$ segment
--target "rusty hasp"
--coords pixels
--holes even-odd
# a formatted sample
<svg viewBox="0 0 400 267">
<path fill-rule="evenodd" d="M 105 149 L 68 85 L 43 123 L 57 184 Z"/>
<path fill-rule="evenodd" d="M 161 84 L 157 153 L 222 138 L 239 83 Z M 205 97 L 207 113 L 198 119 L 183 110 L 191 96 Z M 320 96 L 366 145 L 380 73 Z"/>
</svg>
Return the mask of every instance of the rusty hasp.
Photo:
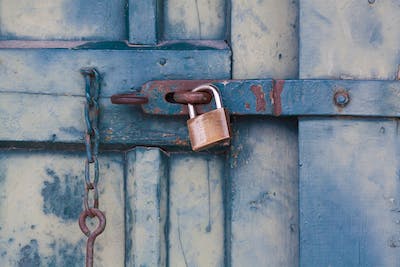
<svg viewBox="0 0 400 267">
<path fill-rule="evenodd" d="M 400 81 L 387 81 L 339 80 L 283 80 L 262 79 L 258 80 L 172 80 L 160 81 L 151 81 L 144 84 L 139 92 L 140 96 L 145 97 L 149 102 L 141 103 L 142 109 L 145 113 L 159 115 L 188 115 L 187 104 L 196 104 L 196 110 L 199 115 L 213 109 L 213 104 L 209 102 L 209 94 L 205 92 L 187 92 L 200 85 L 210 83 L 217 87 L 220 92 L 225 108 L 233 115 L 297 116 L 320 115 L 400 117 L 400 101 L 394 101 L 400 94 Z M 385 103 L 385 110 L 377 112 L 375 105 Z M 346 94 L 342 93 L 345 87 Z M 351 104 L 349 104 L 351 96 Z"/>
<path fill-rule="evenodd" d="M 111 102 L 114 104 L 137 105 L 140 105 L 148 103 L 148 98 L 143 96 L 141 96 L 136 93 L 127 93 L 125 94 L 116 94 L 111 96 Z"/>
</svg>

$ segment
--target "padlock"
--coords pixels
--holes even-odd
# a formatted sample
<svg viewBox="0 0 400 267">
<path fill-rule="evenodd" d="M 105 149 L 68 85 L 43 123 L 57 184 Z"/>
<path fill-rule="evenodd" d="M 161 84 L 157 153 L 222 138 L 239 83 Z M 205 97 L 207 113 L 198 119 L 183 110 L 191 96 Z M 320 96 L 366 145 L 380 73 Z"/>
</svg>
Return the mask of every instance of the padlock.
<svg viewBox="0 0 400 267">
<path fill-rule="evenodd" d="M 206 85 L 201 85 L 192 90 L 192 92 L 207 91 L 213 94 L 217 108 L 213 110 L 197 116 L 194 105 L 188 103 L 189 114 L 190 118 L 187 123 L 191 145 L 194 151 L 198 151 L 206 149 L 217 144 L 224 143 L 228 144 L 231 137 L 231 132 L 229 115 L 226 109 L 222 107 L 222 102 L 218 88 L 211 84 L 204 84 Z"/>
</svg>

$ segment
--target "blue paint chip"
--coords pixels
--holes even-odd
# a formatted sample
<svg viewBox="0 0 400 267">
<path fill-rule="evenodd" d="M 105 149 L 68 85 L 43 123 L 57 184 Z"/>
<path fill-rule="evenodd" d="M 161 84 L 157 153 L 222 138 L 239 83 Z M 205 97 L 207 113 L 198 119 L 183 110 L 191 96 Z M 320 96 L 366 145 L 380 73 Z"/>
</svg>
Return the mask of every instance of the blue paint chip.
<svg viewBox="0 0 400 267">
<path fill-rule="evenodd" d="M 41 193 L 44 199 L 43 204 L 43 210 L 45 214 L 53 214 L 65 220 L 77 220 L 80 212 L 82 208 L 82 186 L 76 181 L 79 181 L 78 177 L 73 175 L 69 174 L 64 175 L 64 180 L 65 181 L 61 182 L 60 176 L 57 175 L 53 169 L 47 168 L 45 173 L 53 179 L 53 182 L 45 181 Z"/>
<path fill-rule="evenodd" d="M 37 240 L 33 239 L 34 240 L 31 240 L 29 244 L 24 246 L 20 249 L 19 254 L 18 267 L 24 267 L 41 266 L 41 259 L 39 253 L 38 244 Z"/>
<path fill-rule="evenodd" d="M 72 266 L 83 266 L 85 259 L 84 255 L 81 248 L 85 246 L 83 240 L 75 244 L 70 243 L 65 240 L 60 240 L 59 242 L 55 242 L 49 245 L 54 251 L 54 255 L 47 259 L 46 266 L 51 267 L 58 267 L 63 266 L 67 267 Z"/>
</svg>

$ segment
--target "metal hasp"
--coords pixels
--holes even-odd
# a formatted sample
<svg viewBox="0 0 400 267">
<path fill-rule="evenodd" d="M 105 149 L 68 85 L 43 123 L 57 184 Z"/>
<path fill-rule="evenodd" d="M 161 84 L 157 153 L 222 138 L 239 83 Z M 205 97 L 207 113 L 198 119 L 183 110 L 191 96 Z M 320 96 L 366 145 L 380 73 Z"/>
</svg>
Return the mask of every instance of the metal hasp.
<svg viewBox="0 0 400 267">
<path fill-rule="evenodd" d="M 203 83 L 211 83 L 219 88 L 224 105 L 232 115 L 260 115 L 283 116 L 297 116 L 320 115 L 332 116 L 336 115 L 345 116 L 394 117 L 400 117 L 400 81 L 364 80 L 284 80 L 262 79 L 260 80 L 177 80 L 151 81 L 144 84 L 139 94 L 147 99 L 147 103 L 141 105 L 144 113 L 163 115 L 184 115 L 189 114 L 186 105 L 180 105 L 176 103 L 184 104 L 195 98 L 188 91 Z M 203 97 L 199 94 L 194 104 L 209 103 L 209 94 L 203 92 Z M 197 112 L 202 113 L 212 110 L 212 104 L 197 106 Z M 181 101 L 175 101 L 177 97 Z"/>
</svg>

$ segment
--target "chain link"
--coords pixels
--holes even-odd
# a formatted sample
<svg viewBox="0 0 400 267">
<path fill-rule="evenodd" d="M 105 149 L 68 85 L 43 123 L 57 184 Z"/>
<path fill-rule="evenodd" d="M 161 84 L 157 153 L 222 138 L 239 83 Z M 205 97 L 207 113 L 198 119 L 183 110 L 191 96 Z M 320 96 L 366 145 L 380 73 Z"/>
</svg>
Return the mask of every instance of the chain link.
<svg viewBox="0 0 400 267">
<path fill-rule="evenodd" d="M 86 154 L 85 167 L 85 180 L 84 203 L 84 210 L 81 214 L 79 220 L 79 225 L 83 233 L 88 237 L 86 253 L 86 267 L 93 267 L 93 252 L 94 242 L 97 236 L 103 232 L 106 224 L 106 219 L 104 213 L 99 210 L 99 194 L 98 190 L 99 174 L 98 152 L 99 148 L 100 137 L 98 128 L 99 124 L 100 107 L 99 105 L 100 83 L 100 76 L 97 70 L 93 68 L 88 68 L 86 69 L 82 69 L 81 72 L 85 80 L 85 95 L 86 101 L 84 111 L 84 117 L 86 126 L 85 137 Z M 97 217 L 99 221 L 98 227 L 92 232 L 89 229 L 86 224 L 86 217 Z M 93 201 L 91 206 L 90 199 L 94 200 Z M 90 197 L 90 192 L 92 192 L 92 197 Z M 92 165 L 93 171 L 91 171 L 91 167 Z M 93 178 L 91 174 L 93 172 Z"/>
<path fill-rule="evenodd" d="M 85 210 L 90 211 L 90 208 L 98 208 L 99 204 L 98 193 L 99 170 L 98 157 L 99 140 L 100 141 L 98 128 L 99 122 L 99 116 L 100 110 L 98 101 L 100 88 L 99 79 L 100 77 L 96 69 L 84 69 L 80 72 L 84 75 L 85 83 L 85 92 L 86 102 L 84 110 L 85 121 L 86 125 L 85 140 L 87 158 L 85 164 L 85 191 L 84 202 Z M 90 191 L 93 191 L 93 204 L 89 205 L 89 197 Z M 94 168 L 93 174 L 93 179 L 91 179 L 91 164 Z M 92 218 L 96 215 L 90 212 Z"/>
</svg>

